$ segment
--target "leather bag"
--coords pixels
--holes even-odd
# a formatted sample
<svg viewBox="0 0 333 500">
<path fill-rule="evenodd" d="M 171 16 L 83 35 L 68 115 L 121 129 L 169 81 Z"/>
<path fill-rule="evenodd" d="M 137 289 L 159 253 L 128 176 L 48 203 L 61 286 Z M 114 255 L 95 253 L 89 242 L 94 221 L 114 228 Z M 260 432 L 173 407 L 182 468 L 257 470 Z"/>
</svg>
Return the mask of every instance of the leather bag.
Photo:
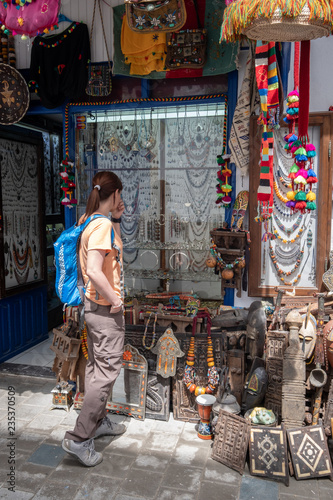
<svg viewBox="0 0 333 500">
<path fill-rule="evenodd" d="M 133 31 L 145 33 L 160 32 L 173 32 L 181 29 L 184 25 L 186 21 L 186 12 L 184 0 L 125 0 L 127 21 L 129 26 Z"/>
</svg>

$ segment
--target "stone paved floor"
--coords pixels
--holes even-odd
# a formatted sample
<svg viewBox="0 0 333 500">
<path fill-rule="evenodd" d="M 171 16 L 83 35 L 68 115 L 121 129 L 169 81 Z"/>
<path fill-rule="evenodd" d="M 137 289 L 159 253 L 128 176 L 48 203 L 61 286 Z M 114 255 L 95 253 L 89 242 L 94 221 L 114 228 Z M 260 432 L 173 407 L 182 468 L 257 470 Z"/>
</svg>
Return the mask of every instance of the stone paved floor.
<svg viewBox="0 0 333 500">
<path fill-rule="evenodd" d="M 26 500 L 30 499 L 47 500 L 73 499 L 103 500 L 251 500 L 289 500 L 293 499 L 329 500 L 333 499 L 333 483 L 328 479 L 297 481 L 291 477 L 289 487 L 279 483 L 250 476 L 247 466 L 243 476 L 211 459 L 211 442 L 201 440 L 197 437 L 194 424 L 175 421 L 171 413 L 169 422 L 146 419 L 142 422 L 127 417 L 113 416 L 115 420 L 123 422 L 127 425 L 127 433 L 117 438 L 104 437 L 96 440 L 96 450 L 103 452 L 104 462 L 93 468 L 82 467 L 78 461 L 64 452 L 61 447 L 61 441 L 67 429 L 72 429 L 77 416 L 75 409 L 67 412 L 61 409 L 50 410 L 51 402 L 51 390 L 55 384 L 54 378 L 33 377 L 0 372 L 0 499 Z M 15 440 L 8 438 L 8 426 L 7 399 L 9 386 L 15 387 Z M 15 461 L 15 492 L 9 491 L 7 480 L 9 471 L 10 443 L 14 443 Z M 37 351 L 42 351 L 44 347 L 40 346 Z"/>
</svg>

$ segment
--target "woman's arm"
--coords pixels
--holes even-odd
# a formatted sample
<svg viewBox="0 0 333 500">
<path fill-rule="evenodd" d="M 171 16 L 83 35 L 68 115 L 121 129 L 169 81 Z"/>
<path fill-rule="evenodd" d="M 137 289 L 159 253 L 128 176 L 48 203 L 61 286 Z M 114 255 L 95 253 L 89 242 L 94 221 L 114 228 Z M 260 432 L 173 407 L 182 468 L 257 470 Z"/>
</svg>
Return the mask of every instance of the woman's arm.
<svg viewBox="0 0 333 500">
<path fill-rule="evenodd" d="M 87 261 L 87 268 L 86 272 L 90 280 L 97 291 L 106 301 L 110 302 L 112 312 L 117 312 L 121 309 L 122 305 L 122 301 L 116 293 L 110 284 L 102 269 L 104 261 L 105 255 L 105 251 L 103 250 L 91 249 L 93 250 L 88 250 Z"/>
</svg>

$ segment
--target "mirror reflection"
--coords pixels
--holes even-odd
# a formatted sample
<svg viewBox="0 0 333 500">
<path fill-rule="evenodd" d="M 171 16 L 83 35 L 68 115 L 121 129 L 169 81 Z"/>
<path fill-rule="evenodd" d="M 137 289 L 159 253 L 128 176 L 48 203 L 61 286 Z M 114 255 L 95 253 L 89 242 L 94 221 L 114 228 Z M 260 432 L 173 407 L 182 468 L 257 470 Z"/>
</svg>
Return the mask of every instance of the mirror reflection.
<svg viewBox="0 0 333 500">
<path fill-rule="evenodd" d="M 122 367 L 119 375 L 113 387 L 112 394 L 112 401 L 119 403 L 126 403 L 132 405 L 139 405 L 140 399 L 140 381 L 141 375 L 138 371 L 134 369 L 127 368 Z"/>
</svg>

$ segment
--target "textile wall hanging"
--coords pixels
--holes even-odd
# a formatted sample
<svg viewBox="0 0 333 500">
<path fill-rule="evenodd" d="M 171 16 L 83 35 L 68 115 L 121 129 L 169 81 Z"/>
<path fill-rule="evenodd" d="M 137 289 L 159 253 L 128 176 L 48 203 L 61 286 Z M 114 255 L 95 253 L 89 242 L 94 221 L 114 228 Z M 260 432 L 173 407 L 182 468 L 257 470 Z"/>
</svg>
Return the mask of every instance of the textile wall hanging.
<svg viewBox="0 0 333 500">
<path fill-rule="evenodd" d="M 273 2 L 268 0 L 231 0 L 230 4 L 225 11 L 221 31 L 221 40 L 234 41 L 240 39 L 242 35 L 246 35 L 249 39 L 278 41 L 282 42 L 287 41 L 293 41 L 308 40 L 330 35 L 332 24 L 332 19 L 331 6 L 330 2 L 323 2 L 319 0 L 300 0 L 296 2 L 285 0 L 277 0 Z"/>
<path fill-rule="evenodd" d="M 0 66 L 0 124 L 5 125 L 11 125 L 20 121 L 24 116 L 28 110 L 30 98 L 28 87 L 23 77 L 17 70 L 10 66 L 2 63 Z"/>
<path fill-rule="evenodd" d="M 20 34 L 23 38 L 28 36 L 33 37 L 42 33 L 48 33 L 49 29 L 52 30 L 57 27 L 58 17 L 61 1 L 59 0 L 36 0 L 33 2 L 27 2 L 23 3 L 21 0 L 20 5 L 14 4 L 9 0 L 6 2 L 0 2 L 0 21 L 3 25 L 4 32 L 10 32 L 14 35 Z"/>
<path fill-rule="evenodd" d="M 255 63 L 257 84 L 259 92 L 261 105 L 261 114 L 259 118 L 258 123 L 262 125 L 262 138 L 260 158 L 260 179 L 257 193 L 258 213 L 256 221 L 265 223 L 265 228 L 264 241 L 274 236 L 268 231 L 268 221 L 271 217 L 273 209 L 273 157 L 274 143 L 273 128 L 279 128 L 279 93 L 276 58 L 275 42 L 265 42 L 257 41 L 256 48 L 256 58 Z"/>
<path fill-rule="evenodd" d="M 134 31 L 143 32 L 172 32 L 180 30 L 184 25 L 186 21 L 186 12 L 184 0 L 125 0 L 126 14 L 129 27 Z"/>
<path fill-rule="evenodd" d="M 233 118 L 232 126 L 230 131 L 229 146 L 231 154 L 231 162 L 235 164 L 240 171 L 242 177 L 248 174 L 249 166 L 249 144 L 250 122 L 250 117 L 259 100 L 255 79 L 255 47 L 253 42 L 250 42 L 248 58 L 246 64 L 245 73 Z"/>
<path fill-rule="evenodd" d="M 287 449 L 287 440 L 285 430 L 283 428 L 268 428 L 265 426 L 251 427 L 249 444 L 250 464 L 250 471 L 252 475 L 259 476 L 277 481 L 284 482 L 287 487 L 289 484 L 289 475 Z"/>
<path fill-rule="evenodd" d="M 332 476 L 332 466 L 326 438 L 322 425 L 317 425 L 301 428 L 287 430 L 288 442 L 296 479 L 299 480 L 319 477 Z"/>
<path fill-rule="evenodd" d="M 130 75 L 148 75 L 154 71 L 159 72 L 165 70 L 166 47 L 166 35 L 164 32 L 156 34 L 152 33 L 140 33 L 132 31 L 129 26 L 125 15 L 122 20 L 121 37 L 121 51 L 123 55 L 125 64 L 130 66 Z"/>
<path fill-rule="evenodd" d="M 207 30 L 202 28 L 198 8 L 197 0 L 193 0 L 197 18 L 197 28 L 178 31 L 177 33 L 167 34 L 167 51 L 166 66 L 168 69 L 191 68 L 199 68 L 204 67 L 206 60 L 207 34 Z"/>
<path fill-rule="evenodd" d="M 122 75 L 127 76 L 136 74 L 151 79 L 186 78 L 224 74 L 233 71 L 237 69 L 238 59 L 238 51 L 239 47 L 238 43 L 219 43 L 220 33 L 220 28 L 225 4 L 224 0 L 200 0 L 198 7 L 201 25 L 207 30 L 207 59 L 204 67 L 197 69 L 177 69 L 166 71 L 164 66 L 156 68 L 156 62 L 151 71 L 135 73 L 142 68 L 130 67 L 126 62 L 126 57 L 122 51 L 121 40 L 121 35 L 123 19 L 125 12 L 125 4 L 113 8 L 113 19 L 114 23 L 113 30 L 114 36 L 113 73 L 117 75 Z M 185 0 L 187 15 L 187 19 L 183 29 L 193 29 L 197 24 L 197 20 L 195 11 L 192 0 Z M 150 34 L 153 39 L 151 43 L 156 47 L 166 35 L 165 33 L 160 32 L 154 33 Z M 156 55 L 158 51 L 154 50 L 149 52 L 149 60 L 153 57 L 152 52 Z M 141 34 L 136 33 L 131 30 L 133 34 Z M 147 36 L 142 33 L 141 36 Z M 153 64 L 149 62 L 148 65 Z"/>
</svg>

